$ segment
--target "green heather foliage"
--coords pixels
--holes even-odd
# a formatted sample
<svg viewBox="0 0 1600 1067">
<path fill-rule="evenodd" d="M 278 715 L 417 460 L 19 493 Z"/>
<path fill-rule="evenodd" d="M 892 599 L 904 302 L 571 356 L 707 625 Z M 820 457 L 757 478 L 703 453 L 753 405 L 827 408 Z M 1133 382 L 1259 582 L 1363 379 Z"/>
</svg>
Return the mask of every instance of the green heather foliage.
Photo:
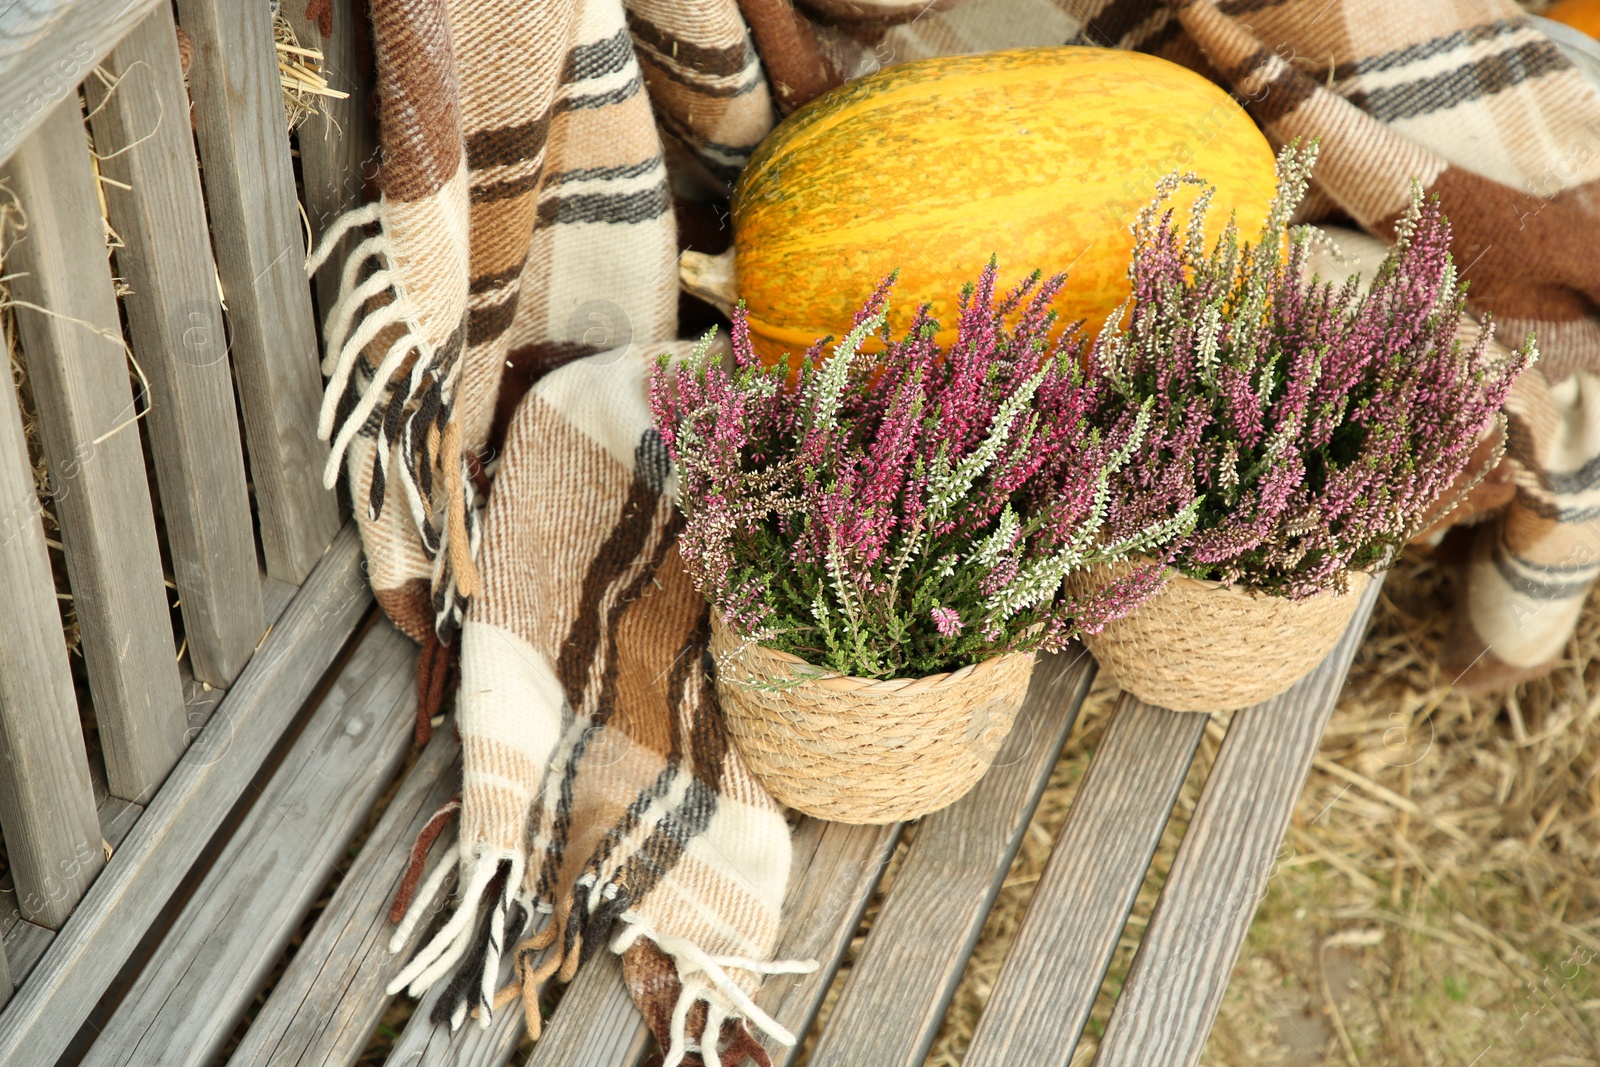
<svg viewBox="0 0 1600 1067">
<path fill-rule="evenodd" d="M 1091 355 L 1091 370 L 1110 385 L 1110 400 L 1090 417 L 1101 428 L 1122 425 L 1134 410 L 1148 415 L 1148 429 L 1112 479 L 1112 497 L 1130 528 L 1199 502 L 1196 524 L 1179 546 L 1173 564 L 1184 573 L 1297 598 L 1342 587 L 1350 570 L 1381 570 L 1438 513 L 1484 432 L 1492 426 L 1517 375 L 1536 358 L 1532 338 L 1507 359 L 1488 347 L 1494 326 L 1487 319 L 1470 347 L 1455 339 L 1466 296 L 1448 252 L 1451 231 L 1435 199 L 1425 202 L 1417 189 L 1388 256 L 1364 293 L 1354 276 L 1339 287 L 1304 277 L 1314 230 L 1287 226 L 1305 190 L 1317 149 L 1292 144 L 1279 155 L 1277 195 L 1255 246 L 1241 246 L 1232 224 L 1207 255 L 1202 245 L 1209 190 L 1200 195 L 1182 233 L 1165 201 L 1191 176 L 1166 178 L 1136 221 L 1131 296 L 1102 332 Z"/>
<path fill-rule="evenodd" d="M 1073 330 L 1052 340 L 1049 301 L 1064 279 L 1031 280 L 997 301 L 995 264 L 962 294 L 957 341 L 945 351 L 932 339 L 938 327 L 923 309 L 904 338 L 892 339 L 885 324 L 889 278 L 858 313 L 854 330 L 824 359 L 825 338 L 798 361 L 764 368 L 752 350 L 742 311 L 734 317 L 732 365 L 703 346 L 681 367 L 660 366 L 651 384 L 655 421 L 680 471 L 679 498 L 687 521 L 679 545 L 693 580 L 735 632 L 839 673 L 874 678 L 919 676 L 958 668 L 1002 652 L 1061 647 L 1083 627 L 1097 627 L 1129 610 L 1161 582 L 1157 563 L 1081 603 L 1063 590 L 1063 577 L 1074 568 L 1137 554 L 1158 554 L 1193 523 L 1193 510 L 1178 509 L 1136 529 L 1121 521 L 1108 484 L 1140 440 L 1144 419 L 1136 414 L 1101 431 L 1089 428 L 1086 416 L 1105 399 L 1103 386 L 1082 376 L 1082 338 Z M 1115 539 L 1103 536 L 1108 521 L 1126 530 Z M 862 350 L 874 335 L 883 343 L 878 354 Z"/>
</svg>

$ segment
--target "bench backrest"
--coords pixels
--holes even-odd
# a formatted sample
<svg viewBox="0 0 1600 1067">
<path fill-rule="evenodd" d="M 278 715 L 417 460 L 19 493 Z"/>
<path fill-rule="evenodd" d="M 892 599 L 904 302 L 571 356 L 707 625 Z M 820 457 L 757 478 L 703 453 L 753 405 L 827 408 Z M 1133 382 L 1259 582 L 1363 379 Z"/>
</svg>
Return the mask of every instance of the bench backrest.
<svg viewBox="0 0 1600 1067">
<path fill-rule="evenodd" d="M 320 560 L 342 522 L 336 496 L 320 484 L 327 448 L 315 433 L 322 384 L 313 292 L 304 271 L 308 239 L 360 198 L 360 165 L 371 146 L 362 94 L 318 97 L 325 116 L 312 118 L 299 134 L 298 170 L 286 122 L 280 61 L 269 4 L 178 0 L 179 31 L 169 4 L 139 0 L 123 5 L 25 0 L 0 12 L 0 212 L 5 215 L 3 272 L 10 304 L 7 347 L 24 390 L 0 389 L 0 581 L 9 601 L 0 616 L 0 824 L 20 919 L 49 931 L 60 928 L 105 862 L 102 824 L 113 811 L 149 803 L 217 702 L 193 694 L 229 688 L 263 640 L 272 613 Z M 324 64 L 354 71 L 354 35 L 346 31 L 324 44 L 300 3 L 283 9 L 302 43 L 331 52 Z M 82 710 L 59 604 L 65 603 L 88 679 Z M 58 594 L 53 553 L 62 555 L 71 591 Z M 90 773 L 90 751 L 103 754 L 104 780 Z M 13 985 L 0 955 L 0 1003 Z M 38 473 L 28 451 L 31 432 L 44 462 Z M 54 512 L 47 529 L 40 490 Z"/>
</svg>

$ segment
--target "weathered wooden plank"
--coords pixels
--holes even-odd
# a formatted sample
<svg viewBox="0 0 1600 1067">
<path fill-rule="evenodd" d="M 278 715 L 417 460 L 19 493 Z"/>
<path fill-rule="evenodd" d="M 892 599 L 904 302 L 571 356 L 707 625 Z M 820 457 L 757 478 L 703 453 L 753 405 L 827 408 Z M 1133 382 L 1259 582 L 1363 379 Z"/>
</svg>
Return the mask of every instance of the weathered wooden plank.
<svg viewBox="0 0 1600 1067">
<path fill-rule="evenodd" d="M 185 719 L 187 726 L 186 740 L 191 743 L 197 738 L 226 694 L 226 690 L 194 679 L 189 672 L 187 663 L 180 663 L 180 672 L 185 700 Z"/>
<path fill-rule="evenodd" d="M 793 868 L 776 959 L 817 959 L 820 968 L 812 974 L 769 977 L 755 998 L 760 1006 L 792 1033 L 803 1036 L 811 1025 L 898 840 L 900 826 L 849 826 L 805 819 L 795 831 Z M 535 1051 L 530 1067 L 636 1067 L 648 1046 L 648 1029 L 623 985 L 618 961 L 599 968 L 595 957 L 566 994 Z M 760 1034 L 776 1067 L 787 1065 L 799 1053 Z"/>
<path fill-rule="evenodd" d="M 18 907 L 12 877 L 8 872 L 0 881 L 0 932 L 11 960 L 11 978 L 16 985 L 21 983 L 55 937 L 55 931 L 24 920 Z M 114 797 L 107 797 L 101 803 L 97 812 L 103 849 L 118 847 L 142 812 L 142 807 Z"/>
<path fill-rule="evenodd" d="M 1062 749 L 1094 674 L 1094 660 L 1079 646 L 1040 660 L 1017 723 L 988 774 L 960 801 L 923 819 L 810 1060 L 817 1067 L 920 1065 L 932 1043 L 972 951 Z"/>
<path fill-rule="evenodd" d="M 11 872 L 21 887 L 28 917 L 59 925 L 98 869 L 92 858 L 99 836 L 88 767 L 32 470 L 14 388 L 0 390 L 0 580 L 8 599 L 0 615 L 0 757 L 7 769 L 0 776 L 0 822 L 4 828 Z"/>
<path fill-rule="evenodd" d="M 304 273 L 305 253 L 285 126 L 269 5 L 218 0 L 178 0 L 178 17 L 194 46 L 190 85 L 217 264 L 229 312 L 234 370 L 237 374 L 267 571 L 274 578 L 298 584 L 317 561 L 339 526 L 336 498 L 320 484 L 328 449 L 315 435 L 322 383 L 309 286 Z"/>
<path fill-rule="evenodd" d="M 1210 717 L 1150 707 L 1124 694 L 1092 760 L 963 1060 L 968 1067 L 1006 1067 L 1013 1064 L 1068 1065 L 1206 726 Z"/>
<path fill-rule="evenodd" d="M 770 976 L 755 997 L 758 1004 L 803 1043 L 899 840 L 901 826 L 853 826 L 805 818 L 794 831 L 794 871 L 783 909 L 783 924 L 775 959 L 817 960 L 820 968 L 811 974 Z M 799 1044 L 789 1049 L 763 1037 L 775 1067 L 787 1067 L 799 1053 Z"/>
<path fill-rule="evenodd" d="M 102 174 L 109 219 L 124 245 L 115 252 L 118 271 L 131 290 L 123 300 L 133 347 L 150 382 L 151 402 L 146 421 L 193 674 L 214 686 L 226 687 L 238 675 L 265 629 L 242 447 L 204 203 L 197 171 L 171 9 L 162 4 L 128 34 L 102 65 L 115 90 L 99 77 L 88 78 L 84 85 Z"/>
<path fill-rule="evenodd" d="M 4 943 L 5 951 L 10 960 L 11 976 L 15 986 L 20 986 L 26 981 L 38 961 L 56 936 L 56 932 L 21 918 L 5 935 Z"/>
<path fill-rule="evenodd" d="M 11 290 L 18 301 L 16 319 L 36 404 L 101 739 L 111 793 L 133 801 L 145 800 L 182 754 L 184 729 L 175 651 L 129 370 L 109 267 L 95 178 L 75 95 L 48 118 L 7 164 L 7 174 L 28 216 L 28 230 L 10 249 Z"/>
<path fill-rule="evenodd" d="M 1279 697 L 1236 713 L 1214 764 L 1112 1014 L 1094 1063 L 1103 1067 L 1131 1067 L 1155 1063 L 1184 1067 L 1197 1065 L 1253 916 L 1275 867 L 1282 840 L 1332 710 L 1340 694 L 1383 582 L 1372 582 L 1340 643 L 1317 670 Z"/>
<path fill-rule="evenodd" d="M 14 989 L 14 984 L 4 949 L 0 945 L 0 1010 L 8 1002 Z"/>
<path fill-rule="evenodd" d="M 172 1067 L 195 1067 L 212 1062 L 329 878 L 346 865 L 347 844 L 364 823 L 371 807 L 393 778 L 411 745 L 416 645 L 381 617 L 366 633 L 262 793 L 255 800 L 126 997 L 100 1031 L 82 1064 L 86 1067 L 114 1067 L 158 1063 Z"/>
<path fill-rule="evenodd" d="M 428 929 L 422 923 L 400 953 L 391 955 L 387 948 L 392 929 L 385 918 L 406 866 L 411 845 L 426 822 L 460 786 L 459 745 L 453 729 L 439 729 L 420 756 L 318 920 L 277 983 L 229 1062 L 230 1067 L 345 1067 L 360 1055 L 390 999 L 383 988 L 403 966 Z M 443 843 L 435 845 L 435 854 L 442 853 Z"/>
<path fill-rule="evenodd" d="M 14 882 L 10 871 L 0 877 L 0 938 L 8 934 L 17 922 L 22 921 L 21 912 L 17 905 Z"/>
<path fill-rule="evenodd" d="M 349 95 L 344 101 L 327 97 L 318 101 L 322 116 L 309 118 L 298 130 L 302 195 L 314 242 L 320 242 L 325 231 L 341 214 L 363 202 L 363 170 L 375 160 L 376 142 L 367 104 L 371 78 L 360 73 L 356 47 L 363 28 L 355 25 L 361 9 L 351 4 L 330 4 L 332 35 L 324 38 L 316 22 L 306 17 L 308 6 L 290 3 L 282 7 L 302 44 L 323 51 L 320 72 L 332 89 Z M 363 236 L 357 231 L 341 239 L 342 250 L 331 256 L 316 278 L 316 290 L 320 310 L 324 317 L 336 302 L 341 268 L 346 254 Z"/>
<path fill-rule="evenodd" d="M 651 1044 L 648 1028 L 624 985 L 620 957 L 608 950 L 596 953 L 580 969 L 570 988 L 566 990 L 546 1031 L 536 1045 L 528 1067 L 621 1067 L 640 1063 Z"/>
<path fill-rule="evenodd" d="M 264 612 L 266 622 L 269 627 L 277 621 L 298 590 L 299 586 L 269 578 L 263 575 L 261 583 Z"/>
<path fill-rule="evenodd" d="M 116 797 L 108 797 L 100 804 L 97 814 L 103 846 L 114 850 L 128 834 L 143 812 L 143 807 Z"/>
<path fill-rule="evenodd" d="M 54 107 L 75 94 L 78 86 L 124 35 L 156 6 L 155 0 L 121 0 L 117 4 L 88 0 L 15 0 L 0 9 L 0 161 L 5 161 L 37 125 L 44 121 Z"/>
<path fill-rule="evenodd" d="M 509 1062 L 526 1030 L 520 1005 L 512 1004 L 495 1013 L 486 1029 L 471 1018 L 453 1035 L 447 1027 L 432 1024 L 430 1015 L 445 986 L 439 982 L 422 999 L 385 1059 L 385 1067 L 504 1067 Z M 501 987 L 511 979 L 511 959 L 502 960 L 499 983 Z"/>
<path fill-rule="evenodd" d="M 275 746 L 373 602 L 362 571 L 359 538 L 353 526 L 347 525 L 193 743 L 40 962 L 33 979 L 21 987 L 0 1019 L 0 1063 L 49 1064 L 56 1060 Z"/>
</svg>

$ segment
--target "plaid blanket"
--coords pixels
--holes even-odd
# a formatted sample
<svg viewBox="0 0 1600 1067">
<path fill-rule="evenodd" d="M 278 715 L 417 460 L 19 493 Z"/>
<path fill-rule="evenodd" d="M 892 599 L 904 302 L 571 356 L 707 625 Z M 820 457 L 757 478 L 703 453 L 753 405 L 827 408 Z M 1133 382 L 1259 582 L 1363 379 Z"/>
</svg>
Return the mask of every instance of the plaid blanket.
<svg viewBox="0 0 1600 1067">
<path fill-rule="evenodd" d="M 1510 404 L 1506 465 L 1474 499 L 1484 509 L 1452 557 L 1461 570 L 1460 681 L 1496 685 L 1542 670 L 1558 654 L 1600 565 L 1591 536 L 1600 515 L 1600 413 L 1593 414 L 1600 363 L 1600 200 L 1600 95 L 1507 0 L 970 0 L 966 4 L 858 0 L 561 0 L 533 5 L 496 0 L 371 0 L 383 153 L 379 198 L 344 221 L 366 237 L 342 266 L 343 299 L 327 314 L 324 428 L 349 479 L 380 604 L 423 645 L 419 737 L 445 686 L 449 645 L 460 648 L 464 791 L 421 838 L 394 915 L 411 925 L 452 870 L 461 878 L 457 908 L 395 984 L 417 993 L 455 972 L 435 1017 L 454 1026 L 522 994 L 530 1028 L 540 1025 L 533 991 L 551 973 L 566 979 L 615 927 L 630 987 L 673 1064 L 763 1058 L 745 1023 L 789 1039 L 750 999 L 770 961 L 790 855 L 785 823 L 729 745 L 703 674 L 704 609 L 685 582 L 673 548 L 672 473 L 643 411 L 644 365 L 677 336 L 673 189 L 718 196 L 775 118 L 837 83 L 882 66 L 934 54 L 1062 42 L 1147 50 L 1197 68 L 1231 90 L 1274 140 L 1321 137 L 1322 169 L 1305 217 L 1390 235 L 1414 177 L 1443 197 L 1476 310 L 1494 313 L 1513 338 L 1535 329 L 1545 359 Z M 456 811 L 462 823 L 407 915 L 430 846 Z M 494 976 L 509 953 L 518 978 L 497 995 Z M 1151 162 L 1150 183 L 1179 159 Z"/>
<path fill-rule="evenodd" d="M 542 379 L 519 406 L 509 428 L 484 533 L 481 592 L 465 622 L 459 719 L 465 764 L 458 845 L 437 870 L 459 863 L 464 890 L 453 916 L 393 983 L 418 995 L 460 961 L 456 979 L 436 1005 L 437 1019 L 456 1027 L 473 1008 L 486 1025 L 491 1007 L 521 993 L 529 1030 L 539 1034 L 538 988 L 552 974 L 566 981 L 620 922 L 612 948 L 623 955 L 630 986 L 669 1051 L 704 1050 L 712 1063 L 718 1047 L 760 1051 L 739 1019 L 751 1019 L 782 1042 L 794 1040 L 750 1001 L 764 974 L 816 966 L 770 962 L 789 870 L 790 842 L 782 810 L 754 781 L 729 741 L 706 671 L 707 609 L 677 557 L 673 472 L 644 400 L 651 350 L 636 347 L 581 359 Z M 517 983 L 497 1000 L 494 983 L 504 950 L 514 952 Z M 434 894 L 425 890 L 394 936 L 403 942 Z M 554 914 L 536 934 L 530 924 L 539 912 Z"/>
<path fill-rule="evenodd" d="M 483 468 L 491 462 L 490 431 L 541 374 L 588 353 L 676 335 L 675 236 L 658 118 L 684 152 L 713 173 L 732 175 L 773 122 L 772 105 L 747 33 L 731 0 L 635 0 L 625 15 L 620 0 L 558 0 L 548 3 L 375 0 L 371 5 L 382 150 L 378 201 L 349 214 L 321 238 L 324 251 L 351 227 L 375 228 L 343 263 L 341 299 L 325 318 L 327 390 L 319 429 L 334 442 L 325 477 L 331 488 L 345 464 L 379 602 L 400 627 L 419 641 L 452 641 L 479 580 L 476 563 Z M 403 489 L 403 507 L 385 508 L 397 480 Z"/>
<path fill-rule="evenodd" d="M 445 876 L 460 874 L 456 909 L 394 982 L 418 995 L 453 973 L 434 1017 L 454 1027 L 522 993 L 529 1029 L 540 1029 L 536 988 L 554 973 L 565 979 L 612 931 L 639 1001 L 672 1057 L 761 1054 L 744 1020 L 793 1041 L 749 999 L 764 973 L 800 967 L 770 961 L 791 853 L 783 812 L 751 779 L 724 732 L 703 668 L 707 610 L 677 563 L 669 466 L 644 404 L 643 374 L 677 331 L 676 248 L 660 122 L 677 152 L 711 180 L 733 175 L 775 118 L 765 82 L 733 0 L 572 0 L 542 4 L 377 0 L 371 5 L 382 147 L 381 196 L 323 238 L 325 247 L 351 226 L 369 233 L 342 266 L 342 298 L 326 317 L 327 389 L 321 429 L 334 440 L 328 480 L 345 464 L 379 602 L 400 627 L 422 643 L 420 741 L 443 691 L 450 644 L 460 648 L 464 791 L 424 832 L 401 897 L 417 892 L 427 851 L 456 811 L 461 828 L 415 899 L 396 901 L 397 945 L 425 915 Z M 495 986 L 503 957 L 512 955 L 518 979 L 497 998 Z M 486 516 L 480 504 L 491 471 L 498 485 Z"/>
</svg>

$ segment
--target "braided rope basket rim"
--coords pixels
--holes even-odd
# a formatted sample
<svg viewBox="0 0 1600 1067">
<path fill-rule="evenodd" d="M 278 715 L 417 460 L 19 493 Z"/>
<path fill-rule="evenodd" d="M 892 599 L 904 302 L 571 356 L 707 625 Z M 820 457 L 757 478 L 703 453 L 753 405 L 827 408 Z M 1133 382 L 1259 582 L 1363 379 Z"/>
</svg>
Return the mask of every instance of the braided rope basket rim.
<svg viewBox="0 0 1600 1067">
<path fill-rule="evenodd" d="M 740 645 L 740 656 L 770 659 L 786 665 L 805 667 L 822 673 L 802 675 L 795 680 L 800 683 L 821 685 L 833 692 L 910 696 L 937 691 L 952 685 L 967 683 L 997 669 L 997 665 L 1009 655 L 1028 655 L 1024 653 L 1002 654 L 952 671 L 913 678 L 871 679 L 828 672 L 795 655 L 758 643 L 739 643 L 729 633 L 729 639 Z M 713 628 L 727 629 L 719 620 L 713 620 Z"/>
<path fill-rule="evenodd" d="M 1285 692 L 1322 662 L 1343 634 L 1372 575 L 1363 571 L 1351 571 L 1346 593 L 1323 592 L 1296 602 L 1244 585 L 1231 586 L 1170 571 L 1168 584 L 1153 598 L 1095 634 L 1082 634 L 1082 641 L 1118 686 L 1146 703 L 1182 712 L 1225 712 L 1255 705 Z M 1098 566 L 1068 577 L 1075 592 L 1091 592 L 1132 569 L 1133 562 Z"/>
<path fill-rule="evenodd" d="M 1025 697 L 1035 661 L 1034 653 L 1005 653 L 953 671 L 913 678 L 875 680 L 829 672 L 791 654 L 733 636 L 714 610 L 710 650 L 717 665 L 716 687 L 727 727 L 749 770 L 775 799 L 810 816 L 854 824 L 885 824 L 920 817 L 958 800 L 983 776 L 1011 727 Z M 771 680 L 791 687 L 775 691 L 739 679 Z"/>
</svg>

